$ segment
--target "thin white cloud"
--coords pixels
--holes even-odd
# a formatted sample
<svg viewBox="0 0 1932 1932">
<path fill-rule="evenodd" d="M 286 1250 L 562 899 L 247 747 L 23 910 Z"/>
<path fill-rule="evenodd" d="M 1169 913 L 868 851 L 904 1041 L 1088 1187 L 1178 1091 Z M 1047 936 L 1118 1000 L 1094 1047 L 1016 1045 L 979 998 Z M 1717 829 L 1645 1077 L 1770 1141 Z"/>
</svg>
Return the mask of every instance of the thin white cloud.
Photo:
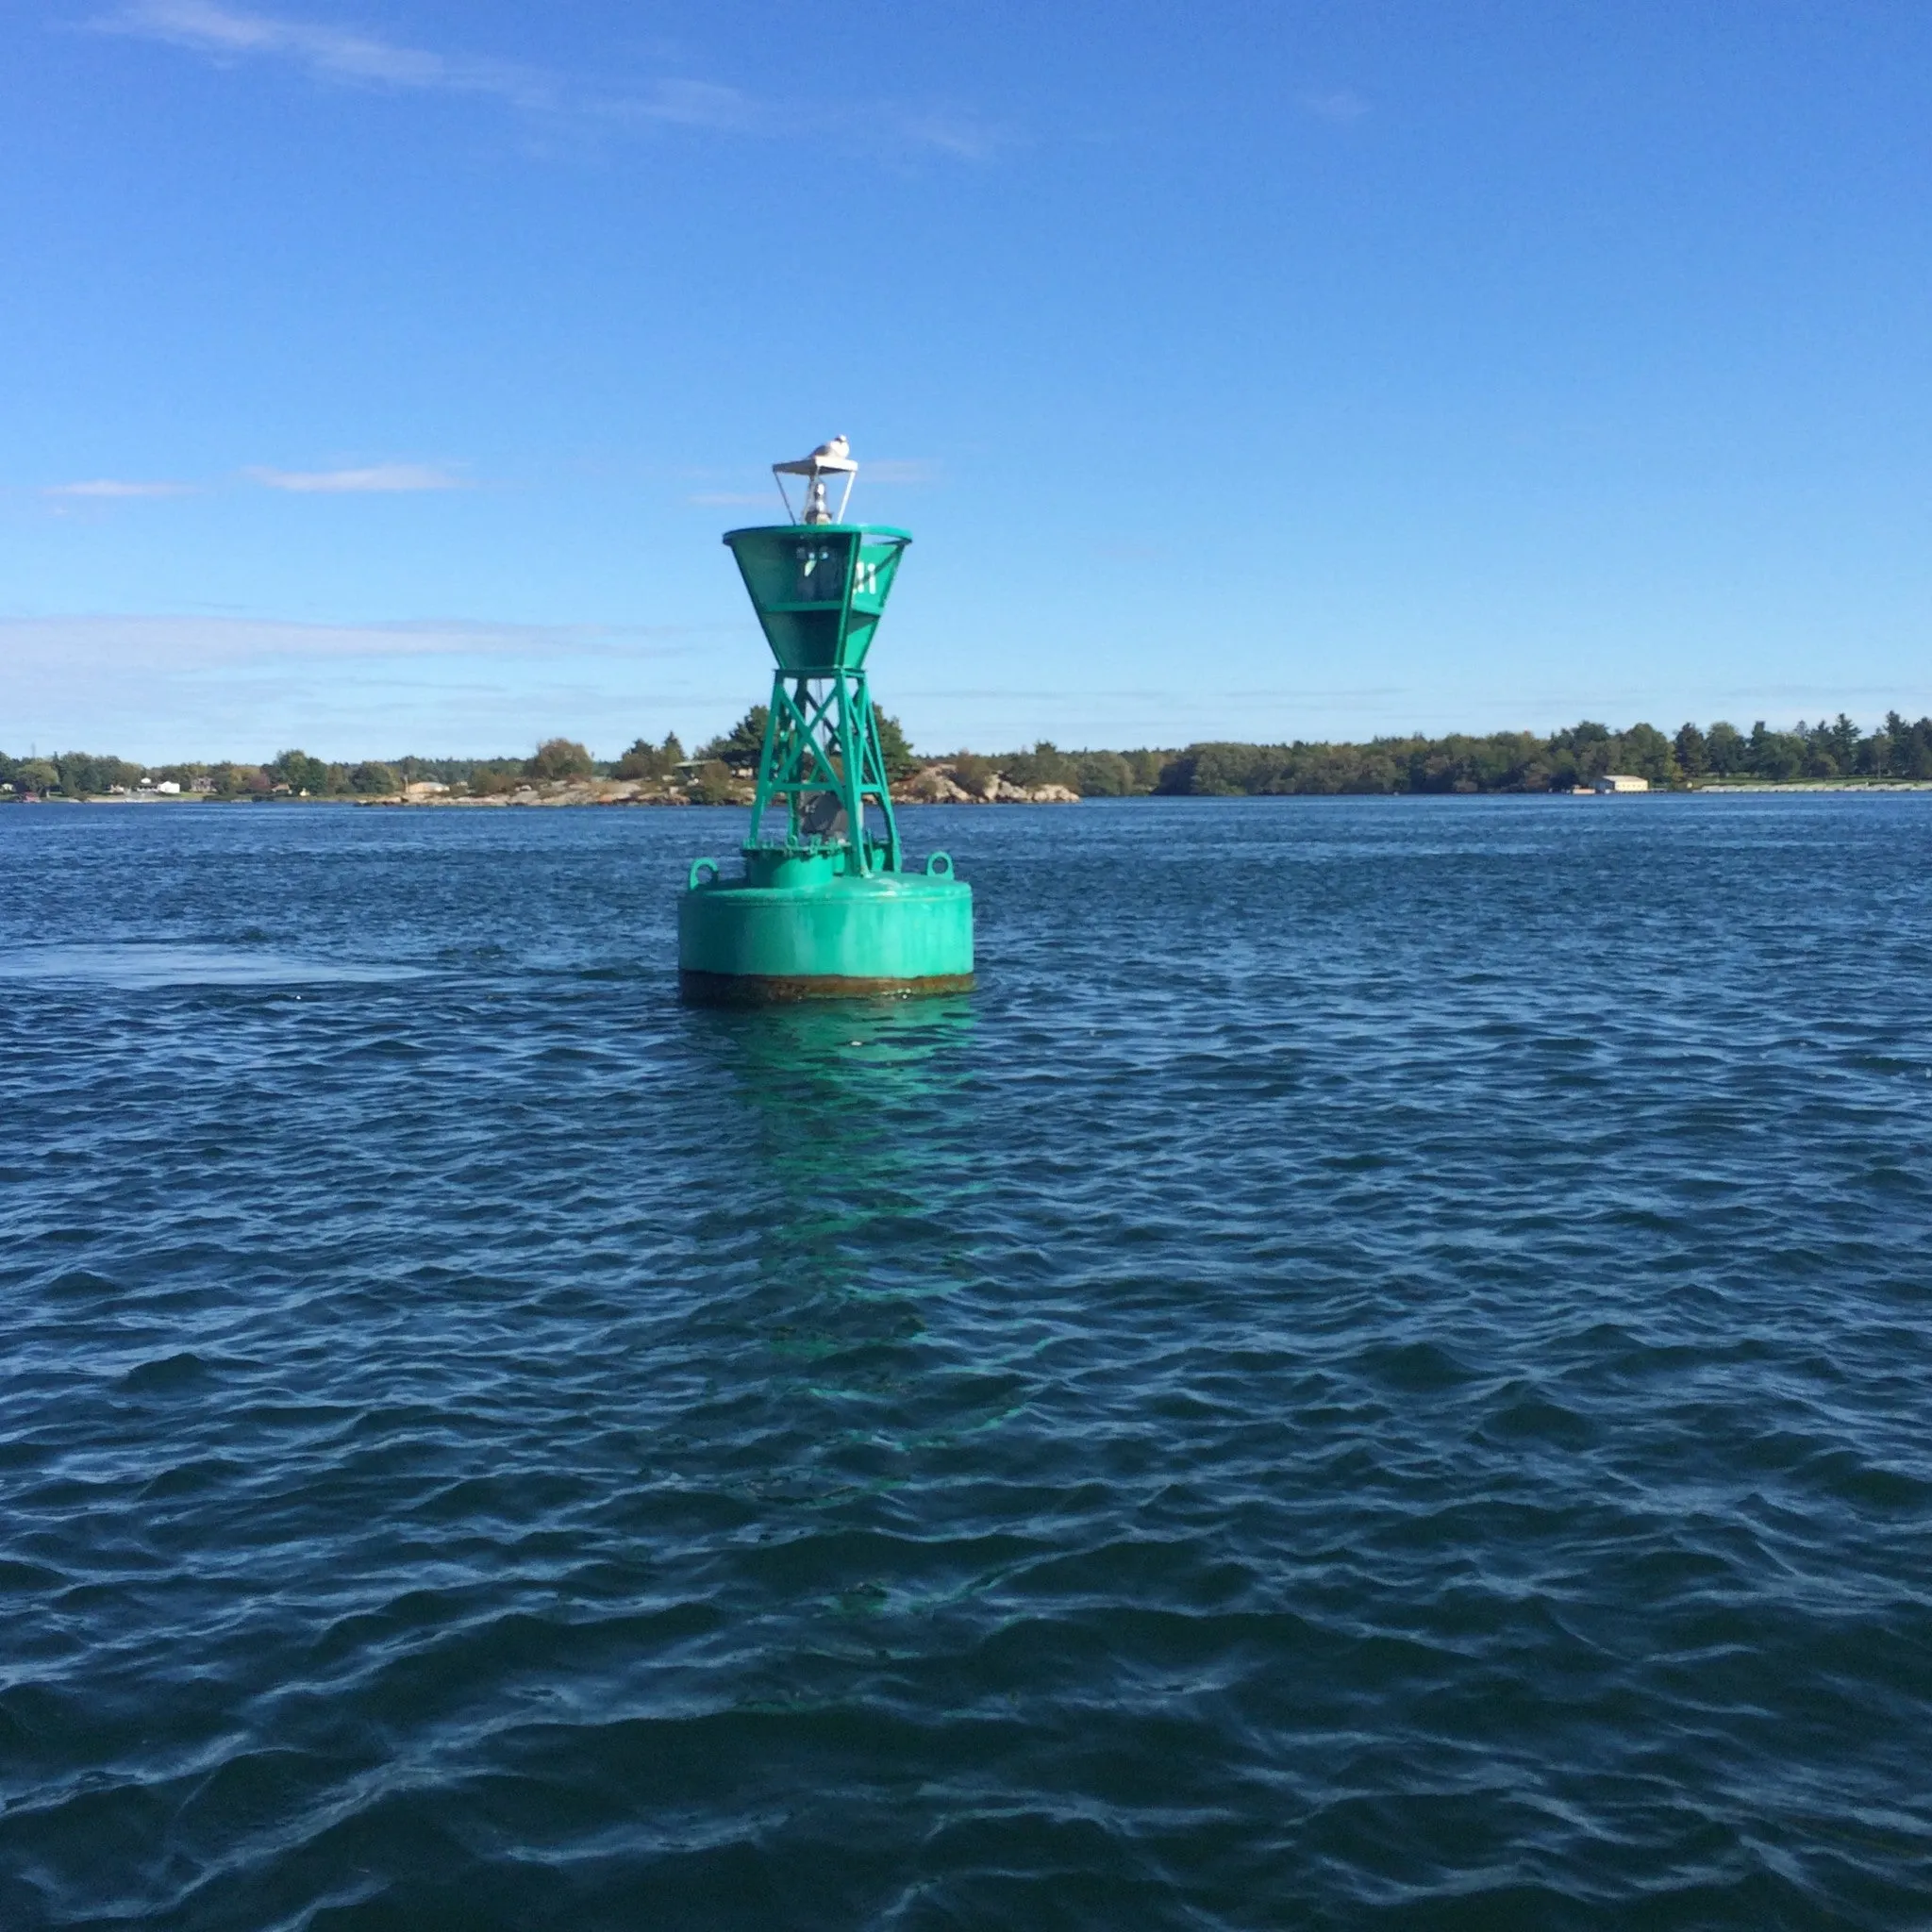
<svg viewBox="0 0 1932 1932">
<path fill-rule="evenodd" d="M 599 119 L 613 123 L 638 121 L 741 133 L 768 133 L 775 131 L 773 112 L 739 90 L 724 85 L 691 80 L 671 79 L 658 82 L 643 93 L 579 105 Z"/>
<path fill-rule="evenodd" d="M 1299 97 L 1299 104 L 1303 110 L 1316 118 L 1340 125 L 1353 125 L 1371 111 L 1369 102 L 1355 91 L 1346 88 L 1333 91 L 1306 92 Z"/>
<path fill-rule="evenodd" d="M 448 491 L 472 487 L 465 479 L 438 465 L 395 463 L 322 472 L 293 472 L 259 466 L 250 468 L 244 473 L 260 486 L 298 493 L 390 493 Z"/>
<path fill-rule="evenodd" d="M 56 499 L 95 499 L 99 500 L 175 497 L 195 492 L 199 486 L 178 481 L 144 481 L 101 478 L 44 487 L 41 493 Z"/>
<path fill-rule="evenodd" d="M 304 68 L 316 77 L 356 84 L 486 95 L 525 109 L 541 109 L 558 105 L 557 85 L 549 75 L 514 63 L 443 55 L 386 41 L 374 35 L 231 8 L 210 0 L 136 0 L 96 24 L 103 30 L 156 40 L 223 59 L 280 58 Z"/>
<path fill-rule="evenodd" d="M 454 93 L 492 100 L 526 115 L 590 133 L 658 125 L 771 137 L 785 136 L 801 125 L 801 113 L 724 84 L 688 77 L 667 77 L 625 92 L 587 86 L 564 75 L 522 63 L 437 52 L 362 32 L 223 4 L 221 0 L 131 0 L 92 24 L 99 31 L 162 42 L 231 66 L 246 60 L 282 62 L 324 82 L 410 92 Z M 883 136 L 889 143 L 982 162 L 1008 143 L 1005 132 L 962 112 L 936 110 L 913 112 L 884 103 L 850 118 L 851 126 Z"/>
<path fill-rule="evenodd" d="M 928 148 L 970 162 L 988 161 L 1011 144 L 1010 133 L 973 116 L 955 112 L 900 113 L 891 116 L 898 134 L 910 145 Z"/>
</svg>

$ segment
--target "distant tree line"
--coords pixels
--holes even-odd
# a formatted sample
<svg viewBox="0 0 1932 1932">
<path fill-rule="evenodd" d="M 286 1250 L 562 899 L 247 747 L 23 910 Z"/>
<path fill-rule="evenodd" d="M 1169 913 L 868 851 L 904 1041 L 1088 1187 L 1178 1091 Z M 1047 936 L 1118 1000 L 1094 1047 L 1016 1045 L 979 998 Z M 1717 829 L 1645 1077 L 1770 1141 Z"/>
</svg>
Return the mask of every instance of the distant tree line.
<svg viewBox="0 0 1932 1932">
<path fill-rule="evenodd" d="M 560 738 L 546 741 L 526 758 L 463 758 L 404 757 L 388 761 L 327 762 L 298 749 L 286 750 L 262 764 L 182 762 L 149 767 L 108 756 L 69 752 L 47 758 L 13 758 L 0 752 L 0 791 L 75 799 L 108 796 L 173 782 L 184 792 L 227 800 L 285 797 L 353 799 L 394 794 L 406 785 L 424 781 L 466 787 L 480 796 L 508 792 L 529 780 L 597 775 L 641 778 L 669 775 L 677 770 L 685 756 L 674 733 L 658 746 L 640 740 L 618 760 L 599 763 L 582 745 Z"/>
<path fill-rule="evenodd" d="M 1644 777 L 1656 788 L 1674 788 L 1742 779 L 1774 782 L 1843 778 L 1932 780 L 1932 717 L 1909 724 L 1894 710 L 1877 730 L 1865 734 L 1848 716 L 1777 732 L 1759 720 L 1747 734 L 1724 721 L 1704 728 L 1687 723 L 1671 738 L 1645 723 L 1620 731 L 1588 721 L 1543 738 L 1528 733 L 1388 738 L 1363 743 L 1195 744 L 1171 757 L 1151 790 L 1168 795 L 1373 792 L 1524 792 L 1569 789 L 1614 773 Z"/>
<path fill-rule="evenodd" d="M 995 775 L 1019 785 L 1063 784 L 1086 796 L 1530 792 L 1567 790 L 1613 773 L 1642 777 L 1660 790 L 1742 780 L 1780 782 L 1841 778 L 1932 780 L 1932 717 L 1910 724 L 1894 710 L 1879 728 L 1866 734 L 1847 716 L 1778 732 L 1759 720 L 1747 734 L 1725 721 L 1704 727 L 1686 723 L 1672 738 L 1646 723 L 1619 731 L 1588 720 L 1544 738 L 1531 733 L 1390 737 L 1360 743 L 1301 741 L 1278 745 L 1212 741 L 1172 751 L 1061 751 L 1048 741 L 1005 757 L 960 753 L 945 761 L 970 791 Z"/>
<path fill-rule="evenodd" d="M 1655 787 L 1831 779 L 1932 780 L 1932 716 L 1910 724 L 1895 710 L 1869 733 L 1846 716 L 1774 731 L 1758 720 L 1747 733 L 1725 722 L 1683 724 L 1672 738 L 1645 723 L 1619 731 L 1587 721 L 1542 738 L 1531 733 L 1390 737 L 1363 742 L 1200 742 L 1179 749 L 1062 751 L 1048 741 L 1008 754 L 956 753 L 932 761 L 916 757 L 896 719 L 875 713 L 889 777 L 901 781 L 924 762 L 943 763 L 966 790 L 984 793 L 997 777 L 1018 786 L 1064 785 L 1085 796 L 1529 792 L 1569 789 L 1615 772 L 1644 777 Z M 675 732 L 655 743 L 641 737 L 616 760 L 599 762 L 577 741 L 552 738 L 525 758 L 397 758 L 388 761 L 329 762 L 292 748 L 259 765 L 227 762 L 143 766 L 110 756 L 69 752 L 47 758 L 0 756 L 0 792 L 75 798 L 107 796 L 161 783 L 219 799 L 380 797 L 425 780 L 497 796 L 529 781 L 594 776 L 682 783 L 702 802 L 723 802 L 760 752 L 767 711 L 759 705 L 688 758 Z"/>
<path fill-rule="evenodd" d="M 958 752 L 942 760 L 965 791 L 984 796 L 996 777 L 1021 787 L 1062 785 L 1085 796 L 1132 796 L 1160 791 L 1163 775 L 1185 753 L 1151 749 L 1064 751 L 1043 740 L 1026 751 L 999 755 Z"/>
</svg>

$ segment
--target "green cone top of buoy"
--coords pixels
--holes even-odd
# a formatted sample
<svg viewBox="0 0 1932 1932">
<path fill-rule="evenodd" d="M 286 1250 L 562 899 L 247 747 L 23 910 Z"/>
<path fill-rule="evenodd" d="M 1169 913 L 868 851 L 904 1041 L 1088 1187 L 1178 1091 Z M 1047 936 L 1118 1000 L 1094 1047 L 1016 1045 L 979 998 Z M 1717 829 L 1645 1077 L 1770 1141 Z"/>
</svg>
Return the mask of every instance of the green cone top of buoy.
<svg viewBox="0 0 1932 1932">
<path fill-rule="evenodd" d="M 692 861 L 679 909 L 679 978 L 687 998 L 724 1002 L 958 991 L 971 988 L 974 968 L 971 890 L 940 852 L 915 872 L 905 864 L 869 688 L 866 660 L 910 535 L 902 529 L 842 521 L 857 467 L 841 436 L 796 461 L 773 465 L 790 513 L 787 475 L 806 479 L 805 506 L 791 523 L 725 533 L 775 662 L 749 829 L 736 876 L 709 858 Z M 836 520 L 827 501 L 828 478 L 845 486 Z"/>
</svg>

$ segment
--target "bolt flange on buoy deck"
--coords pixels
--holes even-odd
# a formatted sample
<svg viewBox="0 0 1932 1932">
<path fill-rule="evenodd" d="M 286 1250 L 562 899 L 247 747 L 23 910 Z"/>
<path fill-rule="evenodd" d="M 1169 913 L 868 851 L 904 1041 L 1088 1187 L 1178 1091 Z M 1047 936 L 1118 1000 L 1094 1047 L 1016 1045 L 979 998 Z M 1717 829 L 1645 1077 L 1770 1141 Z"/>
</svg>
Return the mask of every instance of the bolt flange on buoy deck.
<svg viewBox="0 0 1932 1932">
<path fill-rule="evenodd" d="M 899 528 L 844 522 L 857 466 L 841 436 L 798 461 L 773 465 L 790 514 L 787 475 L 806 480 L 805 509 L 787 525 L 737 529 L 725 534 L 776 663 L 740 875 L 727 877 L 715 858 L 693 860 L 678 908 L 680 987 L 687 1000 L 733 1004 L 822 998 L 935 994 L 971 990 L 974 972 L 972 891 L 939 851 L 917 872 L 905 865 L 864 663 L 910 534 Z M 826 478 L 843 478 L 844 491 L 836 517 L 826 503 Z"/>
</svg>

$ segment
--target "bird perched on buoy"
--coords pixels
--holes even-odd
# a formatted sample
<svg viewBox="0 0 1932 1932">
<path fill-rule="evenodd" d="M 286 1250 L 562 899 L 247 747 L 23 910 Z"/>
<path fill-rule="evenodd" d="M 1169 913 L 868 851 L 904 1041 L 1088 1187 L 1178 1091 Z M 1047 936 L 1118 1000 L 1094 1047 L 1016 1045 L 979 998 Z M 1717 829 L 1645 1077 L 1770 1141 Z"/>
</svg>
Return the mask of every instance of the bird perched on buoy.
<svg viewBox="0 0 1932 1932">
<path fill-rule="evenodd" d="M 844 501 L 836 514 L 827 502 L 825 476 L 828 473 L 846 476 L 846 497 L 858 466 L 850 458 L 848 439 L 841 433 L 823 442 L 804 458 L 772 465 L 783 495 L 785 475 L 796 475 L 808 479 L 805 508 L 797 520 L 808 525 L 822 525 L 833 523 L 842 514 Z M 785 498 L 789 511 L 791 507 L 789 496 Z"/>
</svg>

